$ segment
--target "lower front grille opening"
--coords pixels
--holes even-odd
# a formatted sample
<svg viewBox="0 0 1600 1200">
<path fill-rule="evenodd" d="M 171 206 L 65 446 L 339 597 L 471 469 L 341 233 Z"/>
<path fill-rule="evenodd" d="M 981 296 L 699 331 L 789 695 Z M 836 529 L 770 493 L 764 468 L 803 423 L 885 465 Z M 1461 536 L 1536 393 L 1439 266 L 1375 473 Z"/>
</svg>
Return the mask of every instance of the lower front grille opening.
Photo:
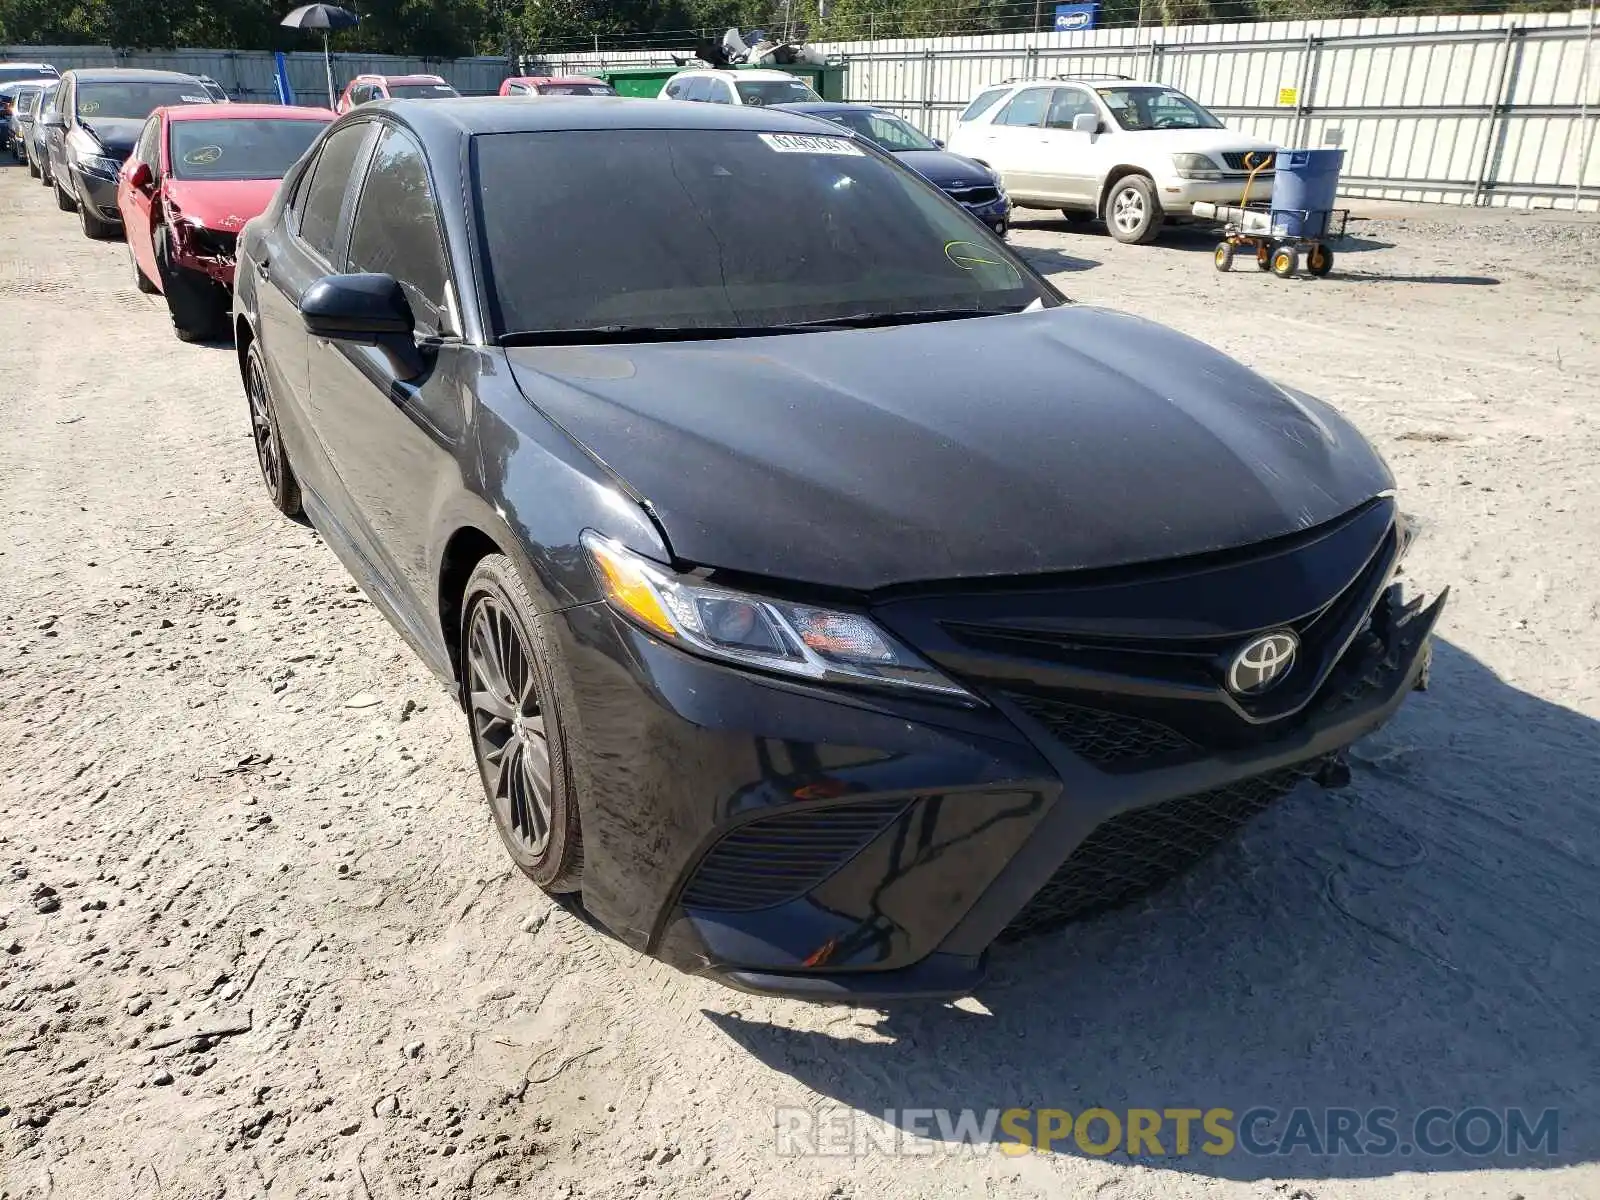
<svg viewBox="0 0 1600 1200">
<path fill-rule="evenodd" d="M 1196 755 L 1200 749 L 1190 739 L 1161 723 L 1129 714 L 1105 711 L 1032 695 L 1014 694 L 1009 697 L 1069 749 L 1098 767 L 1113 771 L 1139 769 Z"/>
<path fill-rule="evenodd" d="M 772 906 L 800 897 L 813 889 L 880 834 L 909 806 L 909 800 L 893 799 L 812 809 L 800 807 L 741 825 L 717 842 L 700 862 L 683 891 L 681 901 L 686 907 L 712 911 L 748 911 Z"/>
<path fill-rule="evenodd" d="M 1004 930 L 1001 938 L 1012 940 L 1059 927 L 1120 906 L 1153 891 L 1199 862 L 1226 838 L 1314 773 L 1322 760 L 1318 759 L 1229 785 L 1120 814 L 1097 826 Z"/>
</svg>

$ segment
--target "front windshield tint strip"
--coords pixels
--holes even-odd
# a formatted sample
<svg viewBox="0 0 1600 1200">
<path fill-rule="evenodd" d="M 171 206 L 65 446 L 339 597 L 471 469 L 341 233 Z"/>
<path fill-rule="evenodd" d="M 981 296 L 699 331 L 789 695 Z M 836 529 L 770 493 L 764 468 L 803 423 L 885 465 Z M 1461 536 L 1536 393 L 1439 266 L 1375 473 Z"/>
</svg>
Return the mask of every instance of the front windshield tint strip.
<svg viewBox="0 0 1600 1200">
<path fill-rule="evenodd" d="M 1058 295 L 997 239 L 918 175 L 868 150 L 855 154 L 778 152 L 758 133 L 743 130 L 623 130 L 482 134 L 473 139 L 473 184 L 496 335 L 624 328 L 761 328 L 904 313 L 964 310 L 980 313 L 1059 303 Z"/>
</svg>

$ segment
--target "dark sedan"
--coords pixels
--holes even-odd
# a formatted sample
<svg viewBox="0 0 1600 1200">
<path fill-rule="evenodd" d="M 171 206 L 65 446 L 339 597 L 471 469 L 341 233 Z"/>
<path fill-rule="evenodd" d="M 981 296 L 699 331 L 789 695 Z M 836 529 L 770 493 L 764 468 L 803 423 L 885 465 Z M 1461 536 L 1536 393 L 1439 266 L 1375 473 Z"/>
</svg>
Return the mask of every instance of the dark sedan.
<svg viewBox="0 0 1600 1200">
<path fill-rule="evenodd" d="M 1163 881 L 1303 780 L 1342 783 L 1344 748 L 1386 720 L 1425 676 L 1435 604 L 1404 600 L 1395 576 L 1409 539 L 1384 462 L 1338 413 L 1154 322 L 1068 302 L 924 179 L 861 141 L 781 110 L 555 97 L 534 105 L 475 99 L 362 105 L 327 131 L 242 236 L 234 306 L 239 359 L 264 482 L 279 510 L 307 515 L 397 629 L 461 700 L 492 818 L 516 866 L 642 951 L 746 989 L 829 1000 L 963 994 L 977 983 L 990 942 L 1109 907 Z"/>
<path fill-rule="evenodd" d="M 997 174 L 975 160 L 945 151 L 942 145 L 891 112 L 872 105 L 822 102 L 786 104 L 781 107 L 826 120 L 851 130 L 920 173 L 1002 237 L 1007 233 L 1012 206 Z"/>
<path fill-rule="evenodd" d="M 118 177 L 122 166 L 132 152 L 148 116 L 158 107 L 214 102 L 196 77 L 173 72 L 114 69 L 66 71 L 59 83 L 53 109 L 40 120 L 48 159 L 45 167 L 61 210 L 78 213 L 84 234 L 95 239 L 113 238 L 122 232 L 122 223 L 117 201 Z"/>
</svg>

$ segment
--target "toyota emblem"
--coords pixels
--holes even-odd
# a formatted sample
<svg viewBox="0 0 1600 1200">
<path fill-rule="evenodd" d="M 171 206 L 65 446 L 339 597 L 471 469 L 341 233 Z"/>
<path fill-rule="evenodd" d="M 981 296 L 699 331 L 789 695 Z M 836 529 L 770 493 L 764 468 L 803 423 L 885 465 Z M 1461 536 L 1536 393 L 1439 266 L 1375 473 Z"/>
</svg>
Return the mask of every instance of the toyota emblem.
<svg viewBox="0 0 1600 1200">
<path fill-rule="evenodd" d="M 1255 695 L 1267 691 L 1289 673 L 1298 650 L 1298 638 L 1290 631 L 1278 631 L 1259 636 L 1248 643 L 1236 654 L 1229 668 L 1226 682 L 1229 690 L 1237 695 Z"/>
</svg>

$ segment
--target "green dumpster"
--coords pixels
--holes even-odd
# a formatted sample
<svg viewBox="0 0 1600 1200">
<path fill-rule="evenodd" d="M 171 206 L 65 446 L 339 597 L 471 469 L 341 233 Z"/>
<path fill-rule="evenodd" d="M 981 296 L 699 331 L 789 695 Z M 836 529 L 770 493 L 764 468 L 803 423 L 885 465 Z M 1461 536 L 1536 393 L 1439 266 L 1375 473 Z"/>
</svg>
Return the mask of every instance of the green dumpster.
<svg viewBox="0 0 1600 1200">
<path fill-rule="evenodd" d="M 639 98 L 657 97 L 665 83 L 683 67 L 652 67 L 606 68 L 584 72 L 612 85 L 620 95 Z M 839 65 L 789 64 L 775 67 L 801 77 L 825 100 L 842 101 L 844 96 L 844 67 Z M 736 67 L 735 70 L 752 68 Z"/>
</svg>

